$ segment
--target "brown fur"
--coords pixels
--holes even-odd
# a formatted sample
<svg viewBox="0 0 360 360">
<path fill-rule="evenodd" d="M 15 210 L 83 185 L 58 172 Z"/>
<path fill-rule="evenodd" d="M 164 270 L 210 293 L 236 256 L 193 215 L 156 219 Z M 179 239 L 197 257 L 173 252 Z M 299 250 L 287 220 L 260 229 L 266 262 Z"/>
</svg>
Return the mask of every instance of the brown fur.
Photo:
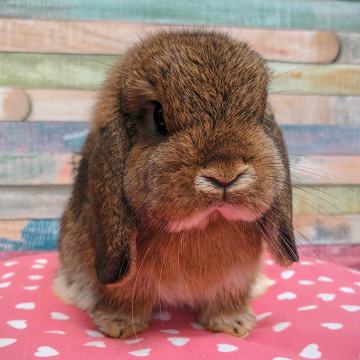
<svg viewBox="0 0 360 360">
<path fill-rule="evenodd" d="M 286 265 L 298 260 L 292 229 L 291 191 L 287 155 L 281 132 L 274 120 L 267 105 L 268 76 L 264 61 L 244 44 L 235 42 L 223 34 L 202 31 L 188 32 L 158 33 L 132 48 L 110 72 L 103 88 L 99 94 L 91 132 L 84 147 L 82 159 L 71 199 L 62 219 L 60 248 L 62 280 L 71 292 L 73 302 L 88 311 L 98 328 L 110 336 L 127 336 L 146 329 L 153 308 L 162 303 L 173 305 L 189 305 L 198 311 L 202 323 L 211 330 L 227 332 L 239 336 L 246 335 L 253 325 L 254 318 L 249 307 L 251 290 L 260 272 L 264 242 L 268 245 L 278 261 Z M 170 232 L 168 225 L 173 222 L 177 224 L 208 209 L 221 201 L 223 194 L 206 179 L 213 176 L 227 182 L 243 171 L 248 172 L 246 181 L 240 177 L 235 186 L 226 193 L 226 200 L 257 214 L 251 221 L 228 220 L 215 211 L 204 226 Z M 157 135 L 152 121 L 153 100 L 161 103 L 169 136 Z M 200 190 L 193 184 L 197 177 L 209 185 Z M 81 300 L 81 292 L 89 298 Z"/>
</svg>

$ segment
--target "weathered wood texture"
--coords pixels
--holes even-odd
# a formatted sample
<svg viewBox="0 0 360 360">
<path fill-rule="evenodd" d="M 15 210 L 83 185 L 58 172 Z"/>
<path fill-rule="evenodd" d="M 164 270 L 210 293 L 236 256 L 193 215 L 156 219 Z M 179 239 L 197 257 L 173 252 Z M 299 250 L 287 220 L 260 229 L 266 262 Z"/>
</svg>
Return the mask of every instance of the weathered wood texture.
<svg viewBox="0 0 360 360">
<path fill-rule="evenodd" d="M 54 53 L 105 54 L 119 54 L 124 52 L 129 46 L 152 33 L 170 29 L 175 30 L 189 27 L 182 27 L 146 24 L 142 23 L 131 23 L 91 21 L 36 21 L 12 19 L 0 19 L 0 51 L 19 52 Z M 266 59 L 295 62 L 330 63 L 337 57 L 340 48 L 338 39 L 334 32 L 302 31 L 293 31 L 222 27 L 215 29 L 229 34 L 237 40 L 248 42 L 251 47 L 262 55 Z"/>
<path fill-rule="evenodd" d="M 294 219 L 295 235 L 297 239 L 298 245 L 311 245 L 327 243 L 331 241 L 332 244 L 354 244 L 360 242 L 357 235 L 360 231 L 360 215 L 335 215 L 331 216 L 311 215 L 296 215 Z M 25 219 L 23 220 L 0 220 L 0 239 L 4 239 L 0 245 L 0 250 L 15 250 L 38 249 L 45 249 L 56 248 L 59 235 L 59 219 Z"/>
<path fill-rule="evenodd" d="M 350 125 L 360 125 L 360 96 L 325 96 L 303 95 L 288 95 L 272 94 L 269 99 L 277 121 L 282 124 L 299 124 Z"/>
<path fill-rule="evenodd" d="M 0 154 L 0 185 L 71 185 L 79 163 L 80 155 L 75 153 L 71 154 L 37 153 L 13 154 L 14 153 Z M 353 169 L 360 169 L 360 156 L 290 156 L 290 161 L 292 177 L 294 184 L 309 185 L 341 185 L 355 184 L 360 185 L 360 172 Z"/>
<path fill-rule="evenodd" d="M 68 55 L 48 54 L 0 53 L 0 86 L 13 86 L 41 88 L 97 89 L 104 79 L 106 70 L 113 64 L 117 57 L 110 55 Z M 280 63 L 269 62 L 269 67 L 273 74 L 269 90 L 276 93 L 301 94 L 342 95 L 360 95 L 360 65 L 329 64 L 325 65 Z"/>
<path fill-rule="evenodd" d="M 25 120 L 29 116 L 32 111 L 32 107 L 31 100 L 27 92 L 20 88 L 0 88 L 0 121 L 10 121 L 14 120 L 19 121 Z"/>
<path fill-rule="evenodd" d="M 43 89 L 22 89 L 14 87 L 12 88 L 0 88 L 0 121 L 89 121 L 91 110 L 95 102 L 96 96 L 96 92 L 92 91 L 78 90 Z M 282 124 L 315 124 L 332 125 L 336 124 L 353 125 L 360 125 L 360 96 L 319 96 L 299 95 L 271 94 L 270 101 L 277 121 Z"/>
<path fill-rule="evenodd" d="M 57 243 L 60 217 L 71 190 L 71 184 L 79 159 L 79 152 L 88 131 L 88 123 L 95 96 L 107 70 L 129 45 L 149 33 L 168 27 L 203 25 L 230 33 L 236 39 L 246 41 L 266 58 L 273 75 L 270 87 L 272 107 L 278 121 L 282 126 L 289 149 L 294 190 L 295 231 L 299 244 L 344 243 L 360 243 L 360 1 L 302 0 L 228 0 L 224 2 L 216 0 L 201 1 L 185 0 L 179 2 L 139 0 L 0 0 L 0 246 L 0 250 L 38 249 L 55 248 Z"/>
<path fill-rule="evenodd" d="M 338 57 L 336 61 L 339 63 L 347 63 L 360 64 L 360 32 L 356 33 L 338 33 L 337 35 L 341 43 L 341 50 Z"/>
<path fill-rule="evenodd" d="M 88 124 L 83 122 L 4 122 L 0 124 L 0 153 L 5 153 L 20 154 L 38 152 L 71 153 L 80 151 L 81 147 L 88 132 Z M 294 156 L 299 155 L 360 155 L 360 127 L 349 126 L 323 125 L 282 125 L 283 132 L 288 145 L 289 154 Z"/>
<path fill-rule="evenodd" d="M 0 204 L 7 204 L 0 207 L 0 219 L 16 219 L 39 218 L 60 218 L 71 191 L 71 185 L 65 185 L 63 186 L 0 186 Z M 360 186 L 302 186 L 294 188 L 294 210 L 295 214 L 356 214 L 360 213 Z"/>
<path fill-rule="evenodd" d="M 0 121 L 89 121 L 91 114 L 91 110 L 95 103 L 96 95 L 96 91 L 74 90 L 48 89 L 22 89 L 14 87 L 12 88 L 0 88 Z M 14 100 L 9 104 L 12 99 L 16 100 L 17 107 L 13 106 Z M 20 112 L 17 108 L 26 109 Z M 354 107 L 351 107 L 353 113 Z"/>
<path fill-rule="evenodd" d="M 271 1 L 255 0 L 228 0 L 224 2 L 216 0 L 199 1 L 187 0 L 176 2 L 165 0 L 150 1 L 146 0 L 124 0 L 120 1 L 112 0 L 3 0 L 0 9 L 0 16 L 9 17 L 55 19 L 85 19 L 100 20 L 98 19 L 154 22 L 180 24 L 204 24 L 234 26 L 280 28 L 292 29 L 296 28 L 303 29 L 329 29 L 360 32 L 360 4 L 356 1 L 306 0 L 275 0 Z"/>
<path fill-rule="evenodd" d="M 329 244 L 351 244 L 360 242 L 359 236 L 360 232 L 360 214 L 350 215 L 315 215 L 309 214 L 307 215 L 296 215 L 294 218 L 294 227 L 298 245 Z"/>
</svg>

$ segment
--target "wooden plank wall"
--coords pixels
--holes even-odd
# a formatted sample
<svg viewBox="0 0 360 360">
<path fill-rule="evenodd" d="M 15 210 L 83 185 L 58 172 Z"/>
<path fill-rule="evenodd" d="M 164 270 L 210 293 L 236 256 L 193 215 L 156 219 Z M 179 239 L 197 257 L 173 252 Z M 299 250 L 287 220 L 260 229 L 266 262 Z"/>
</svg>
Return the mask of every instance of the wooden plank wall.
<svg viewBox="0 0 360 360">
<path fill-rule="evenodd" d="M 56 247 L 59 229 L 59 218 L 68 197 L 78 162 L 80 149 L 88 130 L 87 124 L 98 88 L 108 68 L 131 44 L 149 34 L 160 30 L 182 26 L 192 27 L 201 26 L 226 32 L 236 39 L 247 42 L 265 58 L 273 74 L 270 86 L 270 101 L 278 121 L 282 126 L 289 149 L 294 190 L 295 229 L 299 243 L 347 244 L 360 242 L 360 3 L 355 1 L 327 0 L 226 0 L 182 0 L 175 2 L 164 0 L 101 0 L 8 0 L 0 5 L 0 250 L 48 249 Z"/>
</svg>

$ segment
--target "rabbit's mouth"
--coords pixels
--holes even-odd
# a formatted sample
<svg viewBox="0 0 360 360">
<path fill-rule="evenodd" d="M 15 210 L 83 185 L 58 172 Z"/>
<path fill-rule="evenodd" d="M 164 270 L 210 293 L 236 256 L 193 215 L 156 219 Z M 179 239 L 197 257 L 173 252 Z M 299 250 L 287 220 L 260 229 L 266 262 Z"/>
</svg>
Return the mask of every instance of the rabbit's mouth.
<svg viewBox="0 0 360 360">
<path fill-rule="evenodd" d="M 170 232 L 179 232 L 187 230 L 196 229 L 203 229 L 208 226 L 210 222 L 214 221 L 220 217 L 224 218 L 229 221 L 245 221 L 249 222 L 254 221 L 262 216 L 261 212 L 257 212 L 243 206 L 238 206 L 231 204 L 227 202 L 224 202 L 219 204 L 215 205 L 192 216 L 178 220 L 169 221 L 167 227 Z"/>
</svg>

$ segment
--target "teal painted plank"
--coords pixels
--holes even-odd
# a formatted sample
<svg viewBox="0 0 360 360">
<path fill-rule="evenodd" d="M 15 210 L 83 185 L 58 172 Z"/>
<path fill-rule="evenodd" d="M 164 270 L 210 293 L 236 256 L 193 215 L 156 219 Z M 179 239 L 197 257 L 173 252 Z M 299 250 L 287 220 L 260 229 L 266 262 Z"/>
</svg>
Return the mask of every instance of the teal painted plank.
<svg viewBox="0 0 360 360">
<path fill-rule="evenodd" d="M 81 148 L 88 131 L 88 124 L 84 122 L 22 122 L 12 123 L 4 122 L 0 124 L 0 152 L 4 154 L 9 153 L 49 152 L 64 153 L 78 152 Z M 323 125 L 283 125 L 282 127 L 288 147 L 289 154 L 294 155 L 360 155 L 360 127 Z"/>
<path fill-rule="evenodd" d="M 116 60 L 117 56 L 73 55 L 0 53 L 0 86 L 14 86 L 36 88 L 58 88 L 97 89 L 104 79 L 106 72 Z M 360 65 L 328 64 L 330 65 L 296 64 L 268 62 L 272 75 L 272 80 L 270 84 L 270 90 L 274 93 L 307 94 L 332 95 L 360 95 Z"/>
<path fill-rule="evenodd" d="M 60 223 L 58 219 L 30 219 L 23 225 L 24 221 L 20 221 L 22 227 L 19 231 L 20 238 L 15 239 L 6 237 L 1 233 L 7 225 L 5 221 L 0 222 L 0 251 L 22 251 L 37 250 L 35 251 L 44 250 L 53 250 L 57 248 L 58 244 L 60 227 Z M 12 221 L 9 225 L 12 226 L 16 226 L 16 222 Z"/>
<path fill-rule="evenodd" d="M 96 19 L 138 21 L 180 24 L 204 24 L 254 27 L 314 29 L 325 29 L 357 32 L 360 31 L 360 3 L 352 1 L 310 0 L 227 0 L 209 0 L 205 1 L 195 0 L 172 1 L 166 0 L 100 0 L 3 0 L 0 9 L 0 16 L 30 18 L 59 19 Z"/>
</svg>

